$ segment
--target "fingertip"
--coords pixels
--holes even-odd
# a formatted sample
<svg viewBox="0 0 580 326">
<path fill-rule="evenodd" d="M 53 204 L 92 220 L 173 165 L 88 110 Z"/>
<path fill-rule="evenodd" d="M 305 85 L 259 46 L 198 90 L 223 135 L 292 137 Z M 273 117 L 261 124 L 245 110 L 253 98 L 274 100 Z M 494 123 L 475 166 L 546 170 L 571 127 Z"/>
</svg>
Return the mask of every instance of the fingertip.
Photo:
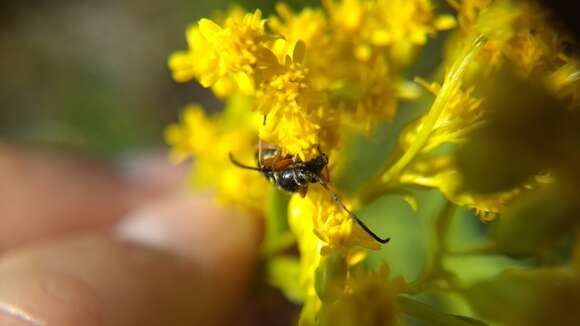
<svg viewBox="0 0 580 326">
<path fill-rule="evenodd" d="M 20 249 L 4 255 L 0 263 L 0 318 L 8 319 L 12 322 L 33 322 L 40 325 L 107 325 L 111 326 L 132 325 L 157 326 L 166 325 L 226 325 L 228 320 L 244 298 L 251 269 L 248 259 L 236 262 L 237 265 L 208 266 L 195 260 L 195 255 L 188 258 L 174 256 L 167 252 L 120 242 L 108 236 L 88 235 Z M 6 314 L 9 309 L 14 313 Z"/>
<path fill-rule="evenodd" d="M 116 234 L 122 239 L 143 245 L 169 251 L 196 261 L 206 267 L 232 265 L 241 260 L 248 260 L 256 254 L 259 239 L 258 224 L 255 218 L 241 214 L 238 210 L 219 207 L 211 196 L 185 194 L 156 202 L 133 212 L 116 227 Z"/>
</svg>

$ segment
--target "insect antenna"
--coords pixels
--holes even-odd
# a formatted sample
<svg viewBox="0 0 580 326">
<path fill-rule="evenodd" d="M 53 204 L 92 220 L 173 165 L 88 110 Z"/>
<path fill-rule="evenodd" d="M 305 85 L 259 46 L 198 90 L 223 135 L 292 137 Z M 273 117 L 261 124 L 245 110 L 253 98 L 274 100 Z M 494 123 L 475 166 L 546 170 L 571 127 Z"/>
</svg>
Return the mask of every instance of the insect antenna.
<svg viewBox="0 0 580 326">
<path fill-rule="evenodd" d="M 244 169 L 252 170 L 256 171 L 263 172 L 263 169 L 261 168 L 249 166 L 243 164 L 236 160 L 231 152 L 227 154 L 229 154 L 229 158 L 232 163 L 237 166 Z"/>
<path fill-rule="evenodd" d="M 327 192 L 332 198 L 332 199 L 342 207 L 342 209 L 346 211 L 352 219 L 356 221 L 363 229 L 366 232 L 375 240 L 382 244 L 385 244 L 390 241 L 390 238 L 381 238 L 377 235 L 371 230 L 353 213 L 347 208 L 340 198 L 337 193 L 332 190 L 329 186 L 322 178 L 318 178 L 318 181 L 321 185 Z"/>
</svg>

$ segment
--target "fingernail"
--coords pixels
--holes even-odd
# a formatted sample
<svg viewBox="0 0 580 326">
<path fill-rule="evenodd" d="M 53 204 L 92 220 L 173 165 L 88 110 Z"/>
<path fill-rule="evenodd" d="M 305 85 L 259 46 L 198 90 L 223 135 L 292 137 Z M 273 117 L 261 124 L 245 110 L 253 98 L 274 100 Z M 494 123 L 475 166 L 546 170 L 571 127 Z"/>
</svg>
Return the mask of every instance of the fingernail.
<svg viewBox="0 0 580 326">
<path fill-rule="evenodd" d="M 0 325 L 7 326 L 42 326 L 43 324 L 36 320 L 24 311 L 16 306 L 0 302 Z"/>
<path fill-rule="evenodd" d="M 179 188 L 185 185 L 186 176 L 188 169 L 188 165 L 182 164 L 178 165 L 172 164 L 168 161 L 168 154 L 163 151 L 151 151 L 153 152 L 133 153 L 122 158 L 118 162 L 118 167 L 121 174 L 128 183 L 136 185 L 159 188 Z"/>
<path fill-rule="evenodd" d="M 118 225 L 116 232 L 120 238 L 134 243 L 172 252 L 176 254 L 212 264 L 218 259 L 223 259 L 239 253 L 247 256 L 249 250 L 254 250 L 257 245 L 257 237 L 256 222 L 250 217 L 242 215 L 235 211 L 221 208 L 215 205 L 213 199 L 208 196 L 183 195 L 175 198 L 168 198 L 138 210 L 131 214 Z"/>
</svg>

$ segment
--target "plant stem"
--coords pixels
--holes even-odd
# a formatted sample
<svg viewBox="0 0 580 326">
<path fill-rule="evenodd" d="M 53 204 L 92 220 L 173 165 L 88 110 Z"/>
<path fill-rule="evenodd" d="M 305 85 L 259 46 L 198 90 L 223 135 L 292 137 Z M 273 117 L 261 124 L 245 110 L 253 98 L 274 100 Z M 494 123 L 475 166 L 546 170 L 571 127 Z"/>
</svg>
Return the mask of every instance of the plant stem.
<svg viewBox="0 0 580 326">
<path fill-rule="evenodd" d="M 364 187 L 360 196 L 360 202 L 364 204 L 373 201 L 394 186 L 397 182 L 397 178 L 421 151 L 427 143 L 432 132 L 441 114 L 445 108 L 455 90 L 459 88 L 467 67 L 473 61 L 473 57 L 486 42 L 485 38 L 481 36 L 475 39 L 472 43 L 458 58 L 451 67 L 445 78 L 439 94 L 435 99 L 428 113 L 424 118 L 416 138 L 409 148 L 391 166 L 392 159 L 387 159 L 385 165 L 379 170 L 378 177 L 374 178 L 368 187 Z M 395 151 L 396 155 L 399 155 L 400 151 Z"/>
<path fill-rule="evenodd" d="M 447 252 L 447 239 L 446 239 L 452 219 L 455 214 L 457 205 L 447 201 L 445 205 L 437 217 L 435 223 L 435 243 L 434 248 L 423 272 L 416 281 L 412 283 L 413 293 L 420 293 L 430 288 L 434 282 L 441 280 L 444 281 L 451 286 L 454 279 L 454 274 L 447 270 L 443 265 L 443 259 Z"/>
</svg>

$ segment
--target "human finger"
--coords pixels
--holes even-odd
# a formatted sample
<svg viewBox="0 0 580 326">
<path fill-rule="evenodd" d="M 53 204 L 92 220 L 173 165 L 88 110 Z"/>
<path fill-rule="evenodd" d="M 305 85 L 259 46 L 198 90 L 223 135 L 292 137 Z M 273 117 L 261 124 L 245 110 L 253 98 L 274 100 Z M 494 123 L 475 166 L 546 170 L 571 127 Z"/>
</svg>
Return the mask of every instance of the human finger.
<svg viewBox="0 0 580 326">
<path fill-rule="evenodd" d="M 193 199 L 177 198 L 154 205 L 124 223 L 119 232 L 127 240 L 121 241 L 111 236 L 92 234 L 70 238 L 11 251 L 0 259 L 0 324 L 5 325 L 189 325 L 227 325 L 228 318 L 242 297 L 251 272 L 258 241 L 258 234 L 255 221 L 239 214 L 214 207 L 206 197 Z"/>
</svg>

